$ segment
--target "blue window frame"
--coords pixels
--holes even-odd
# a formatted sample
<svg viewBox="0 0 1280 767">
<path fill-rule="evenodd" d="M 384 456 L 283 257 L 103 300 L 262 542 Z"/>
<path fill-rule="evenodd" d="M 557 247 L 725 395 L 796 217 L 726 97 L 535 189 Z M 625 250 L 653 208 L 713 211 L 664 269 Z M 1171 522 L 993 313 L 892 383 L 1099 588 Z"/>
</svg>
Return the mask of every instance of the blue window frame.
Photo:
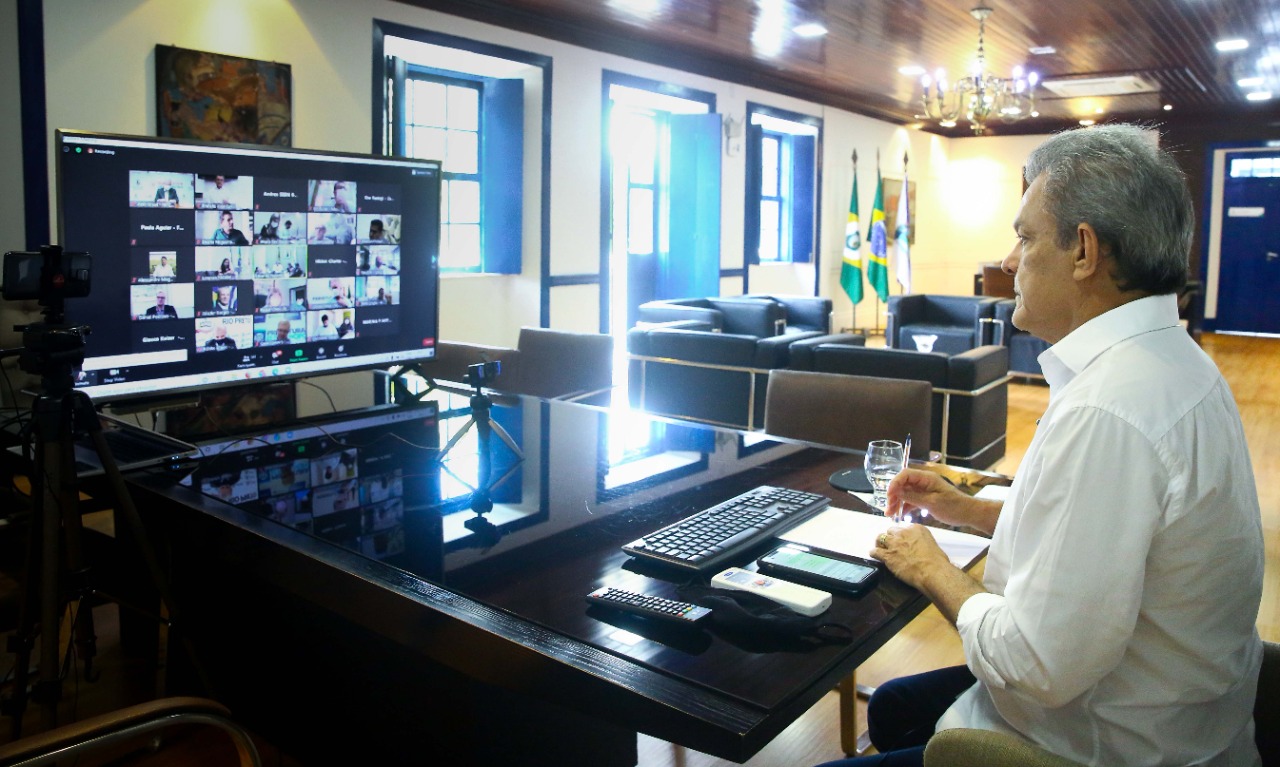
<svg viewBox="0 0 1280 767">
<path fill-rule="evenodd" d="M 816 261 L 815 244 L 819 224 L 817 153 L 820 145 L 821 126 L 820 119 L 748 103 L 747 115 L 745 222 L 745 260 L 747 264 L 774 263 L 810 263 Z"/>
</svg>

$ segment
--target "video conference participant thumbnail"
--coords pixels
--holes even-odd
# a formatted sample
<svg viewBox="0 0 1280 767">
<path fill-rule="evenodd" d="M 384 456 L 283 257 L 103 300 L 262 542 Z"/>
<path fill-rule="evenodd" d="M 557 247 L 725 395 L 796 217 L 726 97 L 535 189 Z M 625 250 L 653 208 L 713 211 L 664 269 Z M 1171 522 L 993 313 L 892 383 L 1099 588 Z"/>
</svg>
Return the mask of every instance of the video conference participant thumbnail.
<svg viewBox="0 0 1280 767">
<path fill-rule="evenodd" d="M 365 245 L 357 247 L 356 273 L 362 275 L 391 275 L 398 274 L 400 270 L 400 247 L 395 245 Z"/>
<path fill-rule="evenodd" d="M 357 185 L 354 181 L 334 180 L 309 180 L 308 185 L 308 210 L 315 212 L 326 212 L 355 213 L 357 209 L 356 201 L 358 198 Z"/>
<path fill-rule="evenodd" d="M 250 244 L 248 237 L 243 233 L 247 230 L 251 231 L 251 212 L 247 210 L 197 210 L 197 222 L 196 244 L 202 245 L 235 246 L 246 246 Z"/>
<path fill-rule="evenodd" d="M 369 276 L 371 277 L 355 277 L 356 305 L 361 307 L 394 305 L 399 303 L 399 295 L 400 277 Z"/>
<path fill-rule="evenodd" d="M 148 209 L 139 208 L 130 210 L 130 247 L 177 248 L 191 246 L 196 238 L 194 212 L 189 210 Z"/>
<path fill-rule="evenodd" d="M 297 242 L 305 240 L 306 228 L 306 214 L 302 212 L 274 212 L 255 211 L 253 215 L 253 243 L 266 245 Z"/>
<path fill-rule="evenodd" d="M 307 342 L 305 312 L 278 312 L 273 314 L 255 315 L 254 320 L 253 340 L 256 346 L 292 345 Z"/>
<path fill-rule="evenodd" d="M 258 499 L 257 471 L 251 467 L 237 472 L 231 471 L 204 477 L 201 481 L 201 492 L 229 504 L 236 505 Z"/>
<path fill-rule="evenodd" d="M 130 282 L 135 283 L 155 283 L 172 282 L 180 280 L 189 282 L 192 278 L 192 256 L 193 248 L 168 249 L 146 248 L 130 248 Z"/>
<path fill-rule="evenodd" d="M 195 351 L 199 353 L 215 351 L 231 351 L 251 348 L 253 336 L 252 316 L 234 316 L 197 319 L 195 325 Z"/>
<path fill-rule="evenodd" d="M 322 213 L 312 212 L 307 215 L 307 243 L 317 245 L 352 245 L 356 240 L 356 225 L 357 217 L 353 214 L 334 212 Z"/>
<path fill-rule="evenodd" d="M 181 208 L 190 209 L 194 207 L 194 198 L 193 175 L 188 173 L 175 173 L 159 171 L 131 170 L 129 174 L 129 203 L 130 207 L 151 208 Z"/>
<path fill-rule="evenodd" d="M 295 492 L 307 489 L 310 476 L 310 463 L 308 459 L 300 458 L 282 463 L 260 467 L 258 471 L 259 496 L 263 498 L 278 496 L 292 496 Z"/>
<path fill-rule="evenodd" d="M 252 281 L 234 281 L 236 282 L 201 283 L 195 294 L 195 310 L 197 316 L 202 317 L 241 314 L 250 315 L 253 310 L 252 305 L 241 306 L 242 300 L 252 301 L 253 285 Z"/>
<path fill-rule="evenodd" d="M 260 245 L 252 248 L 252 276 L 256 279 L 271 277 L 289 277 L 300 278 L 306 276 L 308 269 L 308 247 L 300 244 L 294 245 L 278 244 L 276 245 Z"/>
<path fill-rule="evenodd" d="M 196 279 L 200 281 L 248 279 L 252 276 L 254 249 L 247 247 L 198 246 L 194 248 Z"/>
<path fill-rule="evenodd" d="M 281 214 L 292 213 L 302 213 L 308 211 L 308 181 L 304 179 L 288 178 L 277 178 L 257 176 L 254 178 L 252 206 L 246 206 L 256 211 L 274 211 Z"/>
<path fill-rule="evenodd" d="M 402 307 L 391 305 L 364 305 L 358 311 L 355 320 L 356 336 L 361 337 L 384 336 L 395 335 L 401 332 L 400 313 Z"/>
<path fill-rule="evenodd" d="M 339 341 L 338 326 L 338 318 L 334 310 L 320 310 L 318 311 L 308 311 L 307 316 L 307 340 L 312 341 Z"/>
<path fill-rule="evenodd" d="M 189 319 L 194 316 L 194 287 L 192 283 L 174 283 L 170 284 L 135 285 L 130 286 L 130 312 L 133 320 L 158 320 Z"/>
<path fill-rule="evenodd" d="M 197 179 L 195 207 L 205 209 L 237 209 L 250 210 L 254 199 L 253 193 L 254 179 L 248 176 L 232 176 L 200 174 Z"/>
<path fill-rule="evenodd" d="M 301 279 L 259 279 L 254 281 L 254 310 L 259 313 L 269 313 L 302 310 L 306 308 L 306 281 Z"/>
<path fill-rule="evenodd" d="M 397 244 L 400 240 L 400 228 L 401 220 L 399 214 L 370 214 L 360 213 L 356 218 L 357 243 L 364 244 Z"/>
<path fill-rule="evenodd" d="M 332 277 L 325 279 L 313 279 L 307 280 L 307 305 L 309 309 L 349 309 L 355 306 L 355 277 Z"/>
<path fill-rule="evenodd" d="M 362 182 L 359 186 L 357 198 L 358 202 L 357 212 L 372 214 L 388 214 L 399 215 L 403 213 L 401 205 L 402 190 L 398 184 L 391 184 L 372 182 Z"/>
</svg>

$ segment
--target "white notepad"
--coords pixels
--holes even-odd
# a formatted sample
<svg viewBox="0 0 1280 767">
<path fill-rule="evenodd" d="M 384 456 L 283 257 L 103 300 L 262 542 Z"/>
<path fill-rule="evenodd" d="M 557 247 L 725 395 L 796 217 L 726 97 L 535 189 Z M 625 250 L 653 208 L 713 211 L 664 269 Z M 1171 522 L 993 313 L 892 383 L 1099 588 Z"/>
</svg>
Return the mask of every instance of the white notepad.
<svg viewBox="0 0 1280 767">
<path fill-rule="evenodd" d="M 874 547 L 877 536 L 897 524 L 887 517 L 831 507 L 780 536 L 784 540 L 845 555 L 866 558 Z M 990 543 L 989 539 L 977 535 L 940 528 L 929 528 L 932 534 L 954 565 L 966 569 L 976 562 L 986 551 Z"/>
</svg>

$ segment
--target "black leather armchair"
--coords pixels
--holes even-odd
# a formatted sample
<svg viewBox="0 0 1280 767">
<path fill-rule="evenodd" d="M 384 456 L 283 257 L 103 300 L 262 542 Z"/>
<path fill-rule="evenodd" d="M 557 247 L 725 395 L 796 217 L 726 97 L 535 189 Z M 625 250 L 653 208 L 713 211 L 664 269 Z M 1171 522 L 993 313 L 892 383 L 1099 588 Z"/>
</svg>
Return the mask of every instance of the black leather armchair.
<svg viewBox="0 0 1280 767">
<path fill-rule="evenodd" d="M 896 349 L 859 347 L 851 345 L 822 344 L 813 350 L 812 369 L 819 372 L 838 373 L 872 377 L 928 381 L 934 389 L 931 448 L 940 452 L 943 463 L 986 469 L 1005 454 L 1008 406 L 1008 350 L 1002 346 L 983 346 L 953 356 Z"/>
<path fill-rule="evenodd" d="M 996 307 L 995 318 L 1000 329 L 996 332 L 998 340 L 1009 349 L 1009 369 L 1012 374 L 1025 376 L 1043 378 L 1043 373 L 1037 356 L 1049 347 L 1049 343 L 1025 331 L 1017 329 L 1012 322 L 1012 316 L 1017 303 L 1011 299 L 999 301 Z"/>
<path fill-rule="evenodd" d="M 784 312 L 785 332 L 818 332 L 831 333 L 832 301 L 824 297 L 748 294 L 740 297 L 742 299 L 771 301 L 781 306 Z"/>
<path fill-rule="evenodd" d="M 919 351 L 958 354 L 989 342 L 984 336 L 984 326 L 993 322 L 995 306 L 999 299 L 982 296 L 961 296 L 913 294 L 902 296 L 890 296 L 888 304 L 888 320 L 886 330 L 886 342 L 889 347 Z"/>
</svg>

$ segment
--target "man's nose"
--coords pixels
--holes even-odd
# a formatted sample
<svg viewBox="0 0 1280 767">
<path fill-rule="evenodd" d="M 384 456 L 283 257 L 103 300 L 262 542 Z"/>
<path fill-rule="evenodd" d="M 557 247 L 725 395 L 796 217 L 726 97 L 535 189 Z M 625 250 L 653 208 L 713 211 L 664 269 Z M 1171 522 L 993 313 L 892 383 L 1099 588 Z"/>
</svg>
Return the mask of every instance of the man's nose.
<svg viewBox="0 0 1280 767">
<path fill-rule="evenodd" d="M 1018 268 L 1020 257 L 1020 246 L 1017 243 L 1013 248 L 1005 257 L 1001 263 L 1001 268 L 1004 273 L 1012 275 L 1015 274 Z"/>
</svg>

